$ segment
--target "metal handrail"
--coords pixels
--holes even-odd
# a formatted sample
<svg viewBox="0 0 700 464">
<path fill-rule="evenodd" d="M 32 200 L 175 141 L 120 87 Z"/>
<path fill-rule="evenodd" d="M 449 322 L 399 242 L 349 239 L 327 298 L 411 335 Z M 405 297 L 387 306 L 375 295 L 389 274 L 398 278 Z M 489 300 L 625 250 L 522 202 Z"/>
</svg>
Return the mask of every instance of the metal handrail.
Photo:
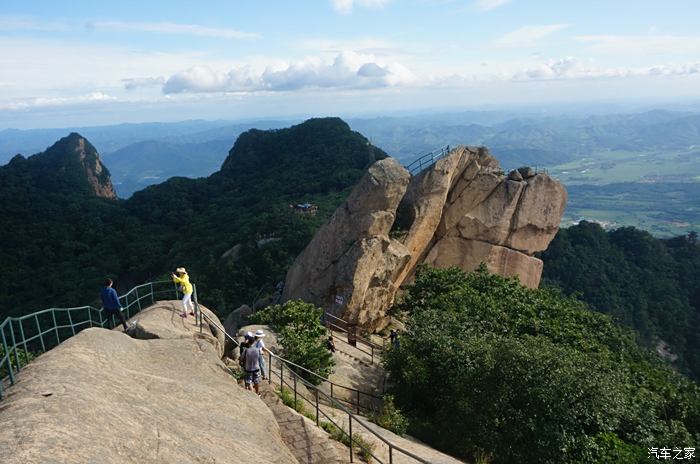
<svg viewBox="0 0 700 464">
<path fill-rule="evenodd" d="M 15 385 L 17 373 L 30 362 L 28 357 L 48 351 L 87 327 L 104 327 L 109 324 L 109 319 L 103 316 L 103 309 L 87 305 L 68 308 L 49 308 L 19 317 L 7 317 L 0 325 L 0 346 L 3 350 L 3 355 L 0 359 L 0 399 L 2 399 L 5 385 Z M 177 286 L 171 281 L 153 281 L 136 286 L 118 298 L 128 320 L 148 305 L 155 303 L 157 295 L 174 294 L 177 300 L 181 296 Z M 196 285 L 193 283 L 193 304 L 201 325 L 201 318 L 196 293 Z M 168 284 L 167 290 L 159 288 L 164 284 Z"/>
<path fill-rule="evenodd" d="M 319 414 L 322 414 L 347 436 L 353 442 L 362 448 L 362 444 L 353 438 L 352 425 L 353 419 L 381 441 L 389 447 L 389 464 L 393 464 L 393 451 L 395 450 L 424 464 L 430 464 L 430 462 L 390 442 L 365 425 L 362 420 L 350 411 L 336 398 L 331 395 L 327 394 L 305 379 L 295 371 L 297 369 L 308 373 L 332 385 L 336 385 L 380 400 L 380 396 L 337 384 L 306 368 L 273 353 L 269 349 L 263 348 L 268 354 L 268 362 L 269 372 L 268 381 L 271 385 L 273 376 L 272 359 L 278 360 L 280 364 L 280 387 L 285 387 L 284 372 L 284 366 L 294 367 L 287 370 L 293 379 L 293 385 L 286 384 L 293 388 L 295 405 L 299 396 L 314 406 L 316 411 L 316 424 L 319 425 Z M 319 396 L 323 397 L 334 407 L 348 414 L 348 432 L 338 425 L 335 421 L 319 408 Z M 221 326 L 206 314 L 201 312 L 202 317 L 223 333 L 228 339 L 238 346 L 241 344 Z M 299 393 L 296 387 L 297 382 L 301 382 L 306 388 L 314 391 L 315 403 Z M 368 449 L 364 450 L 380 464 L 384 463 Z M 353 447 L 349 445 L 350 451 L 350 462 L 354 462 Z"/>
<path fill-rule="evenodd" d="M 316 408 L 316 422 L 318 426 L 320 412 L 327 418 L 347 436 L 348 436 L 351 442 L 357 444 L 360 448 L 362 445 L 359 441 L 353 438 L 353 433 L 352 426 L 353 420 L 362 426 L 365 430 L 373 435 L 382 442 L 389 448 L 389 464 L 393 464 L 393 452 L 397 451 L 424 464 L 430 464 L 430 462 L 403 448 L 392 443 L 367 426 L 362 419 L 355 415 L 336 399 L 328 395 L 316 386 L 307 381 L 293 370 L 289 369 L 293 379 L 293 385 L 288 385 L 294 389 L 294 401 L 296 405 L 298 397 L 300 397 Z M 344 430 L 319 408 L 319 396 L 323 396 L 335 408 L 348 415 L 348 432 Z M 270 372 L 269 381 L 272 382 L 272 359 L 276 359 L 281 360 L 279 377 L 280 379 L 280 386 L 284 388 L 284 365 L 289 362 L 267 350 L 270 355 Z M 306 388 L 314 391 L 314 402 L 300 393 L 296 387 L 297 382 L 301 382 Z M 374 459 L 381 464 L 383 463 L 371 450 L 365 449 L 366 452 Z M 350 463 L 354 462 L 353 447 L 349 445 L 350 457 Z"/>
<path fill-rule="evenodd" d="M 317 373 L 273 353 L 269 349 L 265 348 L 264 349 L 267 353 L 283 362 L 294 369 L 302 371 L 318 379 L 323 383 L 326 383 L 330 386 L 331 392 L 336 388 L 340 388 L 348 390 L 358 396 L 363 395 L 378 400 L 382 400 L 381 396 L 333 382 L 329 379 L 318 374 Z M 202 312 L 202 317 L 224 334 L 226 338 L 233 342 L 236 346 L 240 346 L 240 343 L 221 326 L 208 316 Z M 358 403 L 349 402 L 351 405 L 359 407 L 359 400 Z"/>
<path fill-rule="evenodd" d="M 415 175 L 430 167 L 450 152 L 450 145 L 446 145 L 421 155 L 407 166 L 405 167 L 410 173 L 411 175 Z"/>
</svg>

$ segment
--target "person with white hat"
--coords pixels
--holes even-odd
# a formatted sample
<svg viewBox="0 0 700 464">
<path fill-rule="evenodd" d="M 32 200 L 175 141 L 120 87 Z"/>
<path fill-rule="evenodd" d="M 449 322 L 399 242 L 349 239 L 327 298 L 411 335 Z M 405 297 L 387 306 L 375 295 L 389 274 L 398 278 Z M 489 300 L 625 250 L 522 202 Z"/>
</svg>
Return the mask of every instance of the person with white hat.
<svg viewBox="0 0 700 464">
<path fill-rule="evenodd" d="M 266 336 L 262 329 L 258 329 L 255 333 L 255 338 L 254 347 L 259 350 L 260 354 L 259 364 L 260 370 L 261 375 L 263 380 L 267 380 L 265 369 L 265 363 L 264 356 L 265 346 L 264 341 L 261 339 Z"/>
<path fill-rule="evenodd" d="M 187 319 L 189 308 L 189 314 L 194 316 L 194 306 L 191 300 L 193 291 L 193 287 L 189 280 L 189 277 L 184 267 L 178 267 L 175 272 L 171 274 L 173 282 L 180 284 L 183 295 L 182 301 L 184 309 L 180 316 Z"/>
<path fill-rule="evenodd" d="M 244 382 L 246 390 L 251 390 L 254 388 L 255 392 L 259 395 L 260 371 L 260 358 L 262 357 L 260 351 L 253 346 L 254 343 L 252 334 L 248 331 L 245 337 L 247 342 L 251 344 L 248 348 L 243 351 L 239 361 L 245 372 Z"/>
</svg>

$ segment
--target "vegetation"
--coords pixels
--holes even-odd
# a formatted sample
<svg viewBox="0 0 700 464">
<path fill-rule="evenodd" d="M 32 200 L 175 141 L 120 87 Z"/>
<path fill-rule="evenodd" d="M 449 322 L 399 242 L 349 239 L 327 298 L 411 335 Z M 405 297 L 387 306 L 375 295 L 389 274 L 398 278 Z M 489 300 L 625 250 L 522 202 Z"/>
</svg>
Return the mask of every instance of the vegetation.
<svg viewBox="0 0 700 464">
<path fill-rule="evenodd" d="M 323 310 L 300 300 L 293 300 L 280 305 L 270 306 L 256 313 L 251 317 L 254 323 L 271 325 L 280 333 L 279 340 L 283 347 L 281 355 L 288 360 L 305 368 L 326 379 L 331 374 L 334 363 L 332 355 L 326 348 L 323 337 L 326 333 L 326 328 L 320 322 Z M 306 380 L 317 386 L 321 381 L 319 378 L 301 370 L 299 374 Z"/>
<path fill-rule="evenodd" d="M 381 427 L 385 429 L 389 430 L 398 435 L 404 435 L 408 427 L 408 422 L 406 418 L 396 406 L 392 395 L 384 395 L 381 409 L 376 413 L 371 416 L 371 420 Z"/>
<path fill-rule="evenodd" d="M 597 224 L 582 221 L 579 225 L 560 230 L 546 252 L 541 255 L 544 262 L 544 284 L 559 287 L 566 294 L 574 295 L 587 303 L 592 309 L 611 315 L 616 321 L 638 331 L 644 344 L 654 348 L 663 340 L 671 349 L 671 358 L 677 356 L 673 364 L 696 381 L 700 381 L 700 333 L 697 329 L 700 323 L 700 246 L 694 233 L 667 240 L 656 239 L 647 232 L 628 227 L 606 232 Z"/>
<path fill-rule="evenodd" d="M 7 362 L 9 362 L 12 367 L 14 373 L 16 374 L 18 365 L 23 367 L 30 363 L 35 358 L 34 354 L 21 348 L 17 348 L 16 350 L 10 349 L 8 361 L 4 362 L 0 363 L 0 379 L 3 379 L 10 374 Z M 4 359 L 6 354 L 3 346 L 0 346 L 0 362 Z"/>
<path fill-rule="evenodd" d="M 410 315 L 401 347 L 389 350 L 384 361 L 394 383 L 391 389 L 397 404 L 410 420 L 409 431 L 438 448 L 467 459 L 491 457 L 493 463 L 522 462 L 558 463 L 635 462 L 649 447 L 664 443 L 696 443 L 700 437 L 700 391 L 697 386 L 670 368 L 651 352 L 636 345 L 633 332 L 616 325 L 610 317 L 590 310 L 584 303 L 551 290 L 533 290 L 522 287 L 519 282 L 488 274 L 484 267 L 468 275 L 455 268 L 447 270 L 422 268 L 399 308 Z"/>
<path fill-rule="evenodd" d="M 320 226 L 341 203 L 372 160 L 387 156 L 337 118 L 313 119 L 291 128 L 271 131 L 252 130 L 239 137 L 220 171 L 205 179 L 174 178 L 136 193 L 129 201 L 100 199 L 91 194 L 83 166 L 76 164 L 73 156 L 79 135 L 64 138 L 46 152 L 29 158 L 16 157 L 6 166 L 0 167 L 0 213 L 4 222 L 0 232 L 0 263 L 0 317 L 24 314 L 51 306 L 64 307 L 98 303 L 97 294 L 105 276 L 113 278 L 120 293 L 141 282 L 166 277 L 174 267 L 185 266 L 197 286 L 200 297 L 223 316 L 242 303 L 250 303 L 262 285 L 271 285 L 284 278 L 287 268 Z M 317 216 L 305 216 L 294 213 L 289 204 L 312 202 L 320 207 Z M 97 152 L 88 144 L 91 157 Z"/>
</svg>

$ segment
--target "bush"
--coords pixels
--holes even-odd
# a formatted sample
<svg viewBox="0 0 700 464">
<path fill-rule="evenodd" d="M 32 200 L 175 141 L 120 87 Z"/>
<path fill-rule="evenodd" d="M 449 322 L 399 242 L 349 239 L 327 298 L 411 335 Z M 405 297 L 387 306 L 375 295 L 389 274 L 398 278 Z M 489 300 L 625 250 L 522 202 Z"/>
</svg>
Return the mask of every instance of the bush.
<svg viewBox="0 0 700 464">
<path fill-rule="evenodd" d="M 310 304 L 299 300 L 289 301 L 282 305 L 271 306 L 254 314 L 252 318 L 254 323 L 263 323 L 271 325 L 280 335 L 279 340 L 283 348 L 281 355 L 288 360 L 305 368 L 326 379 L 331 374 L 334 361 L 330 352 L 326 349 L 323 337 L 327 331 L 320 322 L 323 311 Z M 308 381 L 316 385 L 322 381 L 316 377 L 302 371 L 298 373 Z"/>
<path fill-rule="evenodd" d="M 18 365 L 18 361 L 22 368 L 31 362 L 36 356 L 32 353 L 17 347 L 16 354 L 14 349 L 11 349 L 9 353 L 9 361 L 12 366 L 13 372 L 16 376 L 17 372 L 16 366 Z M 9 375 L 8 364 L 5 362 L 0 365 L 0 379 L 1 379 Z M 2 360 L 5 356 L 4 348 L 0 345 L 0 360 Z"/>
<path fill-rule="evenodd" d="M 391 431 L 398 435 L 405 435 L 408 425 L 408 420 L 403 415 L 399 409 L 397 409 L 394 403 L 394 397 L 391 395 L 384 395 L 382 407 L 380 411 L 372 415 L 372 421 L 381 427 Z"/>
<path fill-rule="evenodd" d="M 400 307 L 410 315 L 400 348 L 389 350 L 384 361 L 394 383 L 391 391 L 397 404 L 410 420 L 410 432 L 436 447 L 466 459 L 489 455 L 494 463 L 524 462 L 559 463 L 629 462 L 643 448 L 666 442 L 696 443 L 700 437 L 700 388 L 663 364 L 656 355 L 636 345 L 632 331 L 616 326 L 610 317 L 591 311 L 582 303 L 552 291 L 525 289 L 517 281 L 491 275 L 483 268 L 468 275 L 457 269 L 442 270 L 423 268 Z"/>
</svg>

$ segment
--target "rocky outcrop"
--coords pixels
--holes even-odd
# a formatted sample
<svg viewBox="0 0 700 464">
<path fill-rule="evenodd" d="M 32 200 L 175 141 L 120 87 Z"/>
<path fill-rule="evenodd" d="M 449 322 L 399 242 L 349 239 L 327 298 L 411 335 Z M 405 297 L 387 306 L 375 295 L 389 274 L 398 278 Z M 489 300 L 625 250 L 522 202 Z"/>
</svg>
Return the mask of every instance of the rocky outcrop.
<svg viewBox="0 0 700 464">
<path fill-rule="evenodd" d="M 298 256 L 288 272 L 283 296 L 284 300 L 299 298 L 322 307 L 329 307 L 353 322 L 368 325 L 376 323 L 373 319 L 383 317 L 383 311 L 393 300 L 396 288 L 392 287 L 393 282 L 411 257 L 404 245 L 388 237 L 395 219 L 396 211 L 410 180 L 409 173 L 393 159 L 384 159 L 373 164 L 352 191 L 347 200 L 335 212 L 328 222 L 320 228 L 304 251 Z"/>
<path fill-rule="evenodd" d="M 85 330 L 38 358 L 19 373 L 17 384 L 10 388 L 0 406 L 0 461 L 4 464 L 23 463 L 185 463 L 246 462 L 291 464 L 297 462 L 282 440 L 279 427 L 267 406 L 254 394 L 239 387 L 220 360 L 220 337 L 205 328 L 201 334 L 192 317 L 183 321 L 178 315 L 179 302 L 164 302 L 137 315 L 141 333 L 150 335 L 148 340 L 135 339 L 118 332 L 95 328 Z"/>
<path fill-rule="evenodd" d="M 347 201 L 320 230 L 295 262 L 288 273 L 284 299 L 300 298 L 325 308 L 349 321 L 370 329 L 382 326 L 386 322 L 385 310 L 391 305 L 400 286 L 411 281 L 417 265 L 423 263 L 439 267 L 457 266 L 468 272 L 484 263 L 491 272 L 510 277 L 517 277 L 525 286 L 538 287 L 543 263 L 532 255 L 544 250 L 557 232 L 567 195 L 562 185 L 544 173 L 537 173 L 529 167 L 522 167 L 506 175 L 486 148 L 459 146 L 432 166 L 409 180 L 408 172 L 389 159 L 374 164 Z"/>
</svg>

